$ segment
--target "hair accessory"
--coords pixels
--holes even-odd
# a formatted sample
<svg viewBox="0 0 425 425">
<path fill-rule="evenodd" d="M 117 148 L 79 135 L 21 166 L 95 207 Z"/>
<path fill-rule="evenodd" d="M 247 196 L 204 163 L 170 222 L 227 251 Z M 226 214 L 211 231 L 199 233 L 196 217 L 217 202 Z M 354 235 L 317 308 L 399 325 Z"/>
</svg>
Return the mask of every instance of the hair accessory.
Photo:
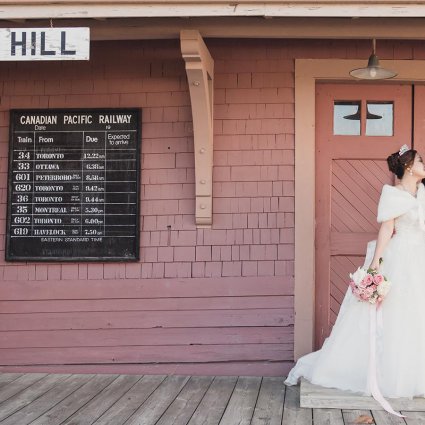
<svg viewBox="0 0 425 425">
<path fill-rule="evenodd" d="M 399 156 L 403 155 L 403 154 L 409 150 L 410 150 L 409 146 L 405 144 L 402 146 L 401 147 L 399 151 Z"/>
</svg>

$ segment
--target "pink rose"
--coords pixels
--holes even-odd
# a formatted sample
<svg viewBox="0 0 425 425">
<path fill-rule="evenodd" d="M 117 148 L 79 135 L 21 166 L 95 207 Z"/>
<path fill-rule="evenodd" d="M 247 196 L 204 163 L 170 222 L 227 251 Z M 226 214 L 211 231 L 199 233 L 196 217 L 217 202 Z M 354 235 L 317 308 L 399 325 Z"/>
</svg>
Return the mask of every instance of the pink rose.
<svg viewBox="0 0 425 425">
<path fill-rule="evenodd" d="M 366 288 L 364 292 L 365 298 L 365 299 L 369 299 L 373 294 L 374 291 L 369 287 L 370 288 Z"/>
<path fill-rule="evenodd" d="M 383 275 L 379 274 L 376 274 L 373 278 L 374 283 L 377 285 L 381 284 L 384 279 Z"/>
<path fill-rule="evenodd" d="M 358 298 L 361 298 L 361 293 L 359 289 L 358 288 L 354 288 L 353 290 L 353 294 Z"/>
<path fill-rule="evenodd" d="M 366 287 L 373 283 L 373 279 L 371 275 L 369 274 L 367 274 L 363 279 L 360 284 L 362 287 Z"/>
</svg>

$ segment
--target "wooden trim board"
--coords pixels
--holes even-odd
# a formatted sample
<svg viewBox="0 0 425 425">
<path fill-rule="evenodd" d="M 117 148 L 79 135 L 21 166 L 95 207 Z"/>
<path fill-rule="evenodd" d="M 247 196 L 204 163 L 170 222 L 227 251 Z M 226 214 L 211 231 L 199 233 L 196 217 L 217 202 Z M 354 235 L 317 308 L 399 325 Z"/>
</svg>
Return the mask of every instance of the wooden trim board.
<svg viewBox="0 0 425 425">
<path fill-rule="evenodd" d="M 296 2 L 259 2 L 244 1 L 236 3 L 209 1 L 205 2 L 159 1 L 117 1 L 113 3 L 106 1 L 86 2 L 68 1 L 18 1 L 4 2 L 0 5 L 0 19 L 70 18 L 109 18 L 132 17 L 174 17 L 219 16 L 259 16 L 267 18 L 272 17 L 357 17 L 413 17 L 417 18 L 425 16 L 425 4 L 402 1 L 394 2 L 349 2 L 339 3 L 326 1 Z"/>
</svg>

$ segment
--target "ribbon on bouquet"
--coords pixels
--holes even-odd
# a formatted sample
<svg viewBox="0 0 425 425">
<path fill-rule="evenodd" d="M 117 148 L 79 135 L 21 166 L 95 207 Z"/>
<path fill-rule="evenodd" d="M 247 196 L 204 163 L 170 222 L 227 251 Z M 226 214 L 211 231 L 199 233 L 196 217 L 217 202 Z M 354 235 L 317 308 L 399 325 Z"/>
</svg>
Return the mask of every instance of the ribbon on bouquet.
<svg viewBox="0 0 425 425">
<path fill-rule="evenodd" d="M 389 403 L 383 396 L 379 388 L 377 379 L 376 354 L 377 326 L 381 332 L 382 326 L 382 312 L 380 311 L 381 303 L 369 304 L 370 314 L 370 350 L 369 361 L 368 380 L 371 393 L 373 397 L 382 407 L 387 412 L 399 417 L 403 418 L 407 417 L 395 411 L 394 411 Z"/>
</svg>

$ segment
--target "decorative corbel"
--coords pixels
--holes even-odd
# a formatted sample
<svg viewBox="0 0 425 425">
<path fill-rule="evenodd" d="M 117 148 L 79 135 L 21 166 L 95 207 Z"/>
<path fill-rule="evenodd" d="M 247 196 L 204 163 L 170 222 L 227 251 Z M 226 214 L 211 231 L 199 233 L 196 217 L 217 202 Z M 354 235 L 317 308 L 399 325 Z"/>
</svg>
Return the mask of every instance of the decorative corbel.
<svg viewBox="0 0 425 425">
<path fill-rule="evenodd" d="M 182 56 L 185 62 L 186 71 L 188 80 L 191 102 L 194 136 L 195 174 L 195 188 L 196 204 L 195 217 L 197 227 L 211 227 L 212 223 L 212 179 L 213 157 L 213 80 L 214 62 L 199 32 L 195 30 L 182 30 L 180 36 Z"/>
</svg>

